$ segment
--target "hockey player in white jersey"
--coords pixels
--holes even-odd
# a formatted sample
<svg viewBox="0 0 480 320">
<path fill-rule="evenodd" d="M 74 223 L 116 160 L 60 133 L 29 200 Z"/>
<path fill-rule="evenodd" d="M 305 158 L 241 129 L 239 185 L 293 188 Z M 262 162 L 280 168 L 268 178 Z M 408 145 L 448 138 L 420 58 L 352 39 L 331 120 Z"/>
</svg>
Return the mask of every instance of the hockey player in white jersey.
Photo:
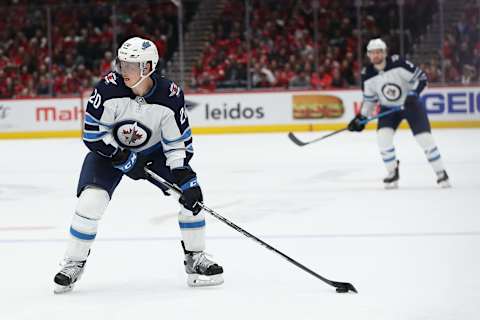
<svg viewBox="0 0 480 320">
<path fill-rule="evenodd" d="M 83 274 L 87 258 L 97 233 L 98 225 L 117 186 L 124 175 L 134 180 L 146 179 L 155 184 L 165 192 L 161 185 L 146 175 L 143 167 L 147 166 L 168 181 L 174 183 L 182 189 L 184 195 L 178 200 L 181 204 L 178 219 L 182 237 L 182 245 L 185 256 L 184 261 L 188 285 L 193 286 L 220 285 L 223 281 L 223 268 L 205 256 L 205 214 L 197 204 L 203 200 L 201 188 L 198 184 L 196 174 L 188 164 L 193 154 L 191 130 L 189 124 L 182 90 L 174 82 L 158 76 L 155 71 L 158 60 L 158 54 L 154 42 L 136 37 L 128 40 L 119 48 L 115 71 L 111 72 L 98 83 L 88 101 L 84 123 L 83 140 L 90 150 L 83 163 L 77 191 L 78 203 L 71 222 L 69 239 L 61 270 L 54 277 L 55 293 L 70 291 Z"/>
<path fill-rule="evenodd" d="M 387 177 L 383 180 L 386 188 L 389 189 L 398 187 L 399 173 L 399 161 L 396 156 L 393 140 L 394 134 L 402 120 L 406 119 L 418 143 L 423 150 L 437 177 L 437 183 L 442 187 L 450 187 L 449 178 L 443 164 L 439 150 L 435 143 L 431 133 L 431 129 L 425 106 L 419 99 L 420 94 L 427 84 L 427 78 L 425 73 L 409 61 L 403 59 L 397 55 L 387 57 L 387 46 L 381 38 L 370 40 L 367 46 L 367 54 L 371 63 L 362 70 L 362 80 L 363 102 L 361 110 L 350 122 L 347 128 L 351 131 L 362 131 L 365 126 L 364 122 L 373 112 L 378 102 L 382 108 L 380 112 L 384 112 L 391 108 L 401 108 L 400 111 L 391 113 L 378 119 L 377 138 L 380 153 L 388 173 Z"/>
</svg>

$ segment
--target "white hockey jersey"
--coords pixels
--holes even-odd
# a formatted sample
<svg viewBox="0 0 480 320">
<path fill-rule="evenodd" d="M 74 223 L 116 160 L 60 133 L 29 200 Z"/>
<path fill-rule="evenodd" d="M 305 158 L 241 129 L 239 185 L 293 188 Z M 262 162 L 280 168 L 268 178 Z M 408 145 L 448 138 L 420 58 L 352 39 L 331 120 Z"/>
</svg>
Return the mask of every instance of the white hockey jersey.
<svg viewBox="0 0 480 320">
<path fill-rule="evenodd" d="M 361 73 L 362 79 L 363 102 L 362 113 L 365 116 L 371 116 L 374 107 L 378 103 L 384 107 L 399 107 L 403 106 L 408 95 L 419 95 L 425 87 L 427 83 L 427 78 L 425 73 L 419 68 L 409 61 L 403 59 L 397 55 L 386 58 L 386 64 L 384 70 L 380 72 L 371 64 L 364 68 Z"/>
<path fill-rule="evenodd" d="M 84 122 L 83 139 L 89 149 L 104 157 L 110 158 L 121 149 L 128 149 L 140 154 L 147 155 L 161 148 L 166 158 L 166 165 L 172 169 L 178 167 L 184 166 L 193 153 L 191 130 L 189 124 L 182 90 L 173 81 L 153 75 L 154 84 L 151 90 L 143 97 L 136 96 L 131 89 L 124 84 L 122 76 L 118 73 L 111 72 L 96 85 L 88 101 Z"/>
</svg>

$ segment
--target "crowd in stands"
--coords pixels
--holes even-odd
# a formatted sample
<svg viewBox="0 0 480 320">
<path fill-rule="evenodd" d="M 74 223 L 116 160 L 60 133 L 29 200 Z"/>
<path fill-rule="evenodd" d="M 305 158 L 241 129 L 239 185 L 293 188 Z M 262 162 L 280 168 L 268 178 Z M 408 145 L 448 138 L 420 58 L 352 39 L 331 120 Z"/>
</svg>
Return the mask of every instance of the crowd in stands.
<svg viewBox="0 0 480 320">
<path fill-rule="evenodd" d="M 358 87 L 366 40 L 380 36 L 388 43 L 390 53 L 400 53 L 399 34 L 399 14 L 397 0 L 362 0 L 361 21 L 357 21 L 355 1 L 318 0 L 319 6 L 316 25 L 311 0 L 281 0 L 281 6 L 277 0 L 250 0 L 250 34 L 245 26 L 245 1 L 227 1 L 221 15 L 214 20 L 214 30 L 185 84 L 193 90 L 206 91 L 234 88 L 246 88 L 248 78 L 252 88 L 324 89 Z M 0 81 L 0 98 L 72 95 L 90 89 L 99 78 L 111 69 L 115 53 L 113 49 L 134 34 L 154 40 L 159 50 L 160 59 L 159 66 L 163 68 L 177 46 L 177 8 L 169 1 L 149 1 L 69 0 L 65 1 L 39 0 L 33 4 L 26 0 L 12 0 L 0 6 Z M 476 0 L 468 0 L 464 15 L 455 25 L 447 28 L 443 48 L 445 60 L 445 81 L 466 84 L 480 81 L 480 11 Z M 407 52 L 417 38 L 431 21 L 437 0 L 405 0 L 403 44 Z M 440 57 L 432 57 L 431 61 L 421 63 L 431 82 L 442 81 Z M 362 58 L 358 57 L 359 39 L 362 39 Z M 49 16 L 52 43 L 49 48 L 48 23 Z M 315 56 L 315 38 L 319 55 Z"/>
<path fill-rule="evenodd" d="M 249 76 L 252 88 L 324 89 L 358 87 L 359 81 L 360 65 L 358 55 L 358 38 L 362 39 L 362 63 L 367 62 L 364 55 L 365 46 L 368 39 L 381 36 L 389 45 L 389 54 L 401 53 L 400 37 L 403 37 L 403 46 L 406 54 L 410 53 L 414 42 L 427 29 L 437 8 L 438 0 L 405 0 L 403 10 L 404 33 L 400 33 L 400 14 L 397 0 L 389 0 L 379 1 L 367 0 L 362 1 L 360 31 L 359 35 L 355 1 L 319 0 L 318 23 L 316 27 L 311 0 L 283 0 L 282 6 L 278 6 L 278 1 L 268 0 L 252 0 L 251 4 L 250 39 L 250 54 L 248 54 L 248 39 L 245 26 L 245 12 L 244 1 L 231 2 L 226 6 L 222 15 L 214 23 L 214 33 L 206 45 L 202 56 L 193 69 L 189 85 L 201 91 L 211 91 L 224 88 L 246 87 Z M 453 27 L 452 32 L 448 34 L 444 49 L 446 60 L 446 81 L 466 84 L 478 80 L 479 62 L 478 36 L 479 32 L 478 5 L 475 0 L 470 0 L 470 5 L 465 8 L 465 17 Z M 441 82 L 440 60 L 436 57 L 427 63 L 416 62 L 428 73 L 430 82 Z M 314 58 L 315 26 L 318 32 L 317 44 L 318 50 L 318 61 Z"/>
<path fill-rule="evenodd" d="M 56 96 L 78 94 L 85 89 L 90 89 L 100 77 L 111 69 L 114 56 L 114 36 L 111 1 L 88 0 L 80 1 L 38 1 L 33 5 L 17 0 L 8 5 L 0 5 L 0 15 L 4 18 L 0 19 L 0 98 L 45 96 L 52 94 Z M 176 39 L 176 27 L 177 11 L 175 6 L 168 1 L 134 2 L 125 2 L 116 4 L 117 46 L 132 35 L 143 36 L 154 40 L 159 51 L 160 58 L 159 67 L 165 66 L 163 62 L 173 50 Z M 49 52 L 47 21 L 51 16 L 51 58 Z"/>
<path fill-rule="evenodd" d="M 445 60 L 445 78 L 447 82 L 466 84 L 476 83 L 480 82 L 480 9 L 476 0 L 470 0 L 464 10 L 463 15 L 460 20 L 450 27 L 446 33 L 443 43 L 443 53 Z M 426 73 L 432 81 L 440 81 L 442 73 L 441 66 L 439 60 L 435 58 L 430 62 L 425 64 Z"/>
<path fill-rule="evenodd" d="M 318 53 L 317 64 L 314 53 L 314 21 L 311 1 L 284 0 L 281 7 L 274 1 L 252 1 L 250 28 L 250 51 L 248 55 L 248 44 L 245 31 L 245 7 L 243 1 L 231 2 L 225 6 L 224 11 L 214 24 L 214 33 L 205 47 L 202 57 L 194 67 L 190 85 L 201 90 L 213 90 L 217 88 L 226 88 L 245 87 L 247 83 L 247 69 L 249 64 L 252 88 L 315 88 L 319 89 L 348 87 L 356 84 L 360 67 L 356 56 L 357 46 L 357 37 L 353 34 L 354 20 L 349 14 L 355 14 L 355 10 L 344 10 L 346 6 L 337 1 L 321 0 L 318 18 Z"/>
</svg>

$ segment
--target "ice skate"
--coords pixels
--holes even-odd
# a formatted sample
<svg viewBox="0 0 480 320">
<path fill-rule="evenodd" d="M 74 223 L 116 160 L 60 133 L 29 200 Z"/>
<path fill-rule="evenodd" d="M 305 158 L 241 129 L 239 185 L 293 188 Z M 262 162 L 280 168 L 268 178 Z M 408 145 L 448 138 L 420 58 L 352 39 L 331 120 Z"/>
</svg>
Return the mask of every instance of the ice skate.
<svg viewBox="0 0 480 320">
<path fill-rule="evenodd" d="M 447 172 L 444 170 L 437 172 L 437 184 L 442 188 L 450 188 L 451 186 Z"/>
<path fill-rule="evenodd" d="M 389 172 L 388 176 L 383 180 L 385 188 L 386 189 L 396 189 L 398 188 L 399 174 L 399 162 L 397 159 L 396 166 L 393 171 Z"/>
<path fill-rule="evenodd" d="M 54 290 L 54 294 L 59 294 L 71 291 L 73 289 L 74 285 L 81 277 L 84 271 L 86 260 L 82 261 L 75 261 L 65 258 L 60 264 L 63 268 L 55 275 L 54 282 L 55 283 Z"/>
<path fill-rule="evenodd" d="M 182 246 L 185 254 L 185 258 L 184 262 L 185 268 L 187 275 L 187 284 L 191 287 L 216 286 L 221 284 L 224 282 L 223 277 L 223 268 L 216 263 L 209 259 L 203 251 L 198 252 L 188 251 L 186 250 L 182 240 Z"/>
</svg>

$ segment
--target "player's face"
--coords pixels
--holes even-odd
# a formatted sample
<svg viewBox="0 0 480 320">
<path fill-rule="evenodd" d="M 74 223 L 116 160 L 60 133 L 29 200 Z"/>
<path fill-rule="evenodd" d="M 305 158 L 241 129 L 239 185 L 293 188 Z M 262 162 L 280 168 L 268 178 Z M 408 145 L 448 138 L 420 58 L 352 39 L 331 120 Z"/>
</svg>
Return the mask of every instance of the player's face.
<svg viewBox="0 0 480 320">
<path fill-rule="evenodd" d="M 381 64 L 384 60 L 386 55 L 384 50 L 380 49 L 377 49 L 369 51 L 368 52 L 367 54 L 372 64 Z"/>
<path fill-rule="evenodd" d="M 132 62 L 120 61 L 120 71 L 124 80 L 124 83 L 129 87 L 131 87 L 137 83 L 140 79 L 141 78 L 140 73 L 140 63 L 134 62 Z"/>
</svg>

